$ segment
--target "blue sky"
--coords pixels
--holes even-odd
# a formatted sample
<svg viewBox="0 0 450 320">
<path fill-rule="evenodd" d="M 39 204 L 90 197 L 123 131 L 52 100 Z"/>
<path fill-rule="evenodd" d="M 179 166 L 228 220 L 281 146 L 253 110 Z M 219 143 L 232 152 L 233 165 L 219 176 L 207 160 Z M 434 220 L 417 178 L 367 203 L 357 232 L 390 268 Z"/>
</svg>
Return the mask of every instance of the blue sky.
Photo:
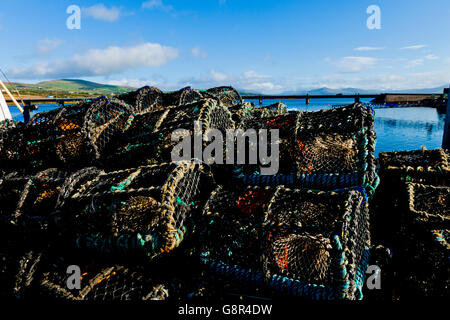
<svg viewBox="0 0 450 320">
<path fill-rule="evenodd" d="M 171 0 L 100 1 L 75 0 L 64 1 L 1 0 L 0 13 L 0 35 L 3 44 L 0 53 L 0 68 L 6 71 L 11 81 L 34 82 L 44 80 L 66 78 L 78 78 L 105 83 L 138 86 L 149 84 L 164 89 L 174 89 L 189 85 L 200 89 L 220 85 L 232 85 L 241 89 L 266 93 L 273 93 L 316 88 L 325 86 L 333 88 L 354 87 L 365 89 L 393 90 L 435 87 L 450 83 L 450 0 L 349 0 L 333 1 L 201 0 L 197 1 Z M 81 30 L 70 30 L 66 27 L 67 9 L 72 4 L 81 8 Z M 381 11 L 381 29 L 368 30 L 366 22 L 370 15 L 366 11 L 370 5 L 378 5 Z"/>
</svg>

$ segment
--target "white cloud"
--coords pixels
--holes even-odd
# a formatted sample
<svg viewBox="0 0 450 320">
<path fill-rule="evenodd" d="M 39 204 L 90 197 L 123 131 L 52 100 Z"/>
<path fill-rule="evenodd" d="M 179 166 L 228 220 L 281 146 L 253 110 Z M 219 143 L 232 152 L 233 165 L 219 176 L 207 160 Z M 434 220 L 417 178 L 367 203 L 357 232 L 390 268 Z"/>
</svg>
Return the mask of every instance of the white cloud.
<svg viewBox="0 0 450 320">
<path fill-rule="evenodd" d="M 207 58 L 208 54 L 199 47 L 193 47 L 191 51 L 193 57 L 195 57 L 205 59 Z"/>
<path fill-rule="evenodd" d="M 142 8 L 147 9 L 157 9 L 168 12 L 173 10 L 173 6 L 163 4 L 162 0 L 150 0 L 142 3 Z"/>
<path fill-rule="evenodd" d="M 435 60 L 439 59 L 439 57 L 433 54 L 428 54 L 430 55 L 426 55 L 425 58 L 425 59 L 430 60 Z"/>
<path fill-rule="evenodd" d="M 120 9 L 116 7 L 107 8 L 104 4 L 98 4 L 93 6 L 85 8 L 82 9 L 82 13 L 87 16 L 91 17 L 98 20 L 101 20 L 109 22 L 113 22 L 118 20 L 120 16 Z"/>
<path fill-rule="evenodd" d="M 360 47 L 354 48 L 355 51 L 373 51 L 386 49 L 383 47 L 373 47 L 367 46 L 364 46 Z"/>
<path fill-rule="evenodd" d="M 424 60 L 422 59 L 416 59 L 412 60 L 408 61 L 408 62 L 405 67 L 406 68 L 412 68 L 423 65 Z"/>
<path fill-rule="evenodd" d="M 211 70 L 210 73 L 211 77 L 212 75 L 212 80 L 216 81 L 217 82 L 221 82 L 229 80 L 227 75 L 223 73 L 217 72 L 215 70 Z"/>
<path fill-rule="evenodd" d="M 50 39 L 46 38 L 46 39 L 39 40 L 36 44 L 36 52 L 40 55 L 48 55 L 62 45 L 64 41 L 54 38 L 56 39 Z"/>
<path fill-rule="evenodd" d="M 400 49 L 405 50 L 416 50 L 421 49 L 425 47 L 427 47 L 427 45 L 421 44 L 419 45 L 415 45 L 403 47 Z"/>
<path fill-rule="evenodd" d="M 344 57 L 339 60 L 335 63 L 339 68 L 341 72 L 348 73 L 355 73 L 363 71 L 374 66 L 378 60 L 378 59 L 370 57 L 365 57 L 347 56 L 349 57 Z"/>
<path fill-rule="evenodd" d="M 112 46 L 105 49 L 92 49 L 84 54 L 75 54 L 72 58 L 65 60 L 56 60 L 49 62 L 39 62 L 30 67 L 24 67 L 14 68 L 9 72 L 13 75 L 24 79 L 45 78 L 78 77 L 94 76 L 116 74 L 131 69 L 135 69 L 141 67 L 158 67 L 178 57 L 178 50 L 174 48 L 153 43 L 144 43 L 131 47 L 120 47 Z"/>
</svg>

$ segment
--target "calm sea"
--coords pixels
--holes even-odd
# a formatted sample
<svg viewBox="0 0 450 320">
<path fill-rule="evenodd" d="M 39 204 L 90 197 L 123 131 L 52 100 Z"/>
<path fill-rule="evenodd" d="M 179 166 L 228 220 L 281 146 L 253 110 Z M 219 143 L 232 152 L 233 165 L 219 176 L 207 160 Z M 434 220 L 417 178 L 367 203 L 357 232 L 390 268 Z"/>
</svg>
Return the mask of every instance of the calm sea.
<svg viewBox="0 0 450 320">
<path fill-rule="evenodd" d="M 411 150 L 420 149 L 422 145 L 429 149 L 441 148 L 445 115 L 438 114 L 435 108 L 431 108 L 414 107 L 410 108 L 388 109 L 375 109 L 375 130 L 377 134 L 376 154 L 383 151 L 404 150 Z M 347 105 L 353 103 L 353 99 L 312 99 L 310 105 L 306 105 L 304 100 L 281 100 L 289 109 L 293 109 L 310 111 L 330 108 L 334 105 Z M 21 115 L 16 108 L 11 107 L 11 112 L 14 119 L 19 120 L 23 120 Z M 39 112 L 55 109 L 56 105 L 39 106 Z M 263 100 L 263 105 L 267 105 L 280 101 L 278 100 Z M 248 100 L 254 102 L 256 106 L 259 106 L 259 101 Z M 370 101 L 362 99 L 362 103 Z"/>
</svg>

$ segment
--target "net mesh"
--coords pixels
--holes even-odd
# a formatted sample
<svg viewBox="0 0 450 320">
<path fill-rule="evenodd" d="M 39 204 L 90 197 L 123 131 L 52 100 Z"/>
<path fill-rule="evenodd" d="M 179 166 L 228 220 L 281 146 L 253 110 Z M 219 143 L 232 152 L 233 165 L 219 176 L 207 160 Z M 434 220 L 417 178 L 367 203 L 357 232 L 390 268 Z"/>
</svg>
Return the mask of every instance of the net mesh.
<svg viewBox="0 0 450 320">
<path fill-rule="evenodd" d="M 24 146 L 24 141 L 22 136 L 17 133 L 24 127 L 24 123 L 11 120 L 5 120 L 0 122 L 0 164 L 3 170 L 10 168 L 14 168 L 22 164 L 23 159 L 22 154 Z"/>
<path fill-rule="evenodd" d="M 408 208 L 405 212 L 401 226 L 401 233 L 402 241 L 400 242 L 401 254 L 399 258 L 401 263 L 400 278 L 402 282 L 409 290 L 403 294 L 419 297 L 441 297 L 450 295 L 450 269 L 448 261 L 450 254 L 449 230 L 450 226 L 450 213 L 448 199 L 450 195 L 450 188 L 441 186 L 433 186 L 414 183 L 406 183 L 408 199 Z"/>
<path fill-rule="evenodd" d="M 264 210 L 274 190 L 252 187 L 239 191 L 231 191 L 218 187 L 211 195 L 203 211 L 200 234 L 201 240 L 202 252 L 208 252 L 208 257 L 215 261 L 221 261 L 229 265 L 236 265 L 253 269 L 261 270 L 261 259 L 262 253 L 260 244 L 261 240 L 261 228 L 264 216 Z"/>
<path fill-rule="evenodd" d="M 279 187 L 267 211 L 265 222 L 265 228 L 268 233 L 267 241 L 266 266 L 269 272 L 273 272 L 306 282 L 325 285 L 336 285 L 337 280 L 333 268 L 337 263 L 333 247 L 333 235 L 340 235 L 344 246 L 348 249 L 349 266 L 347 267 L 350 277 L 356 277 L 356 268 L 360 265 L 364 249 L 369 246 L 368 219 L 365 206 L 361 204 L 363 200 L 358 192 L 346 190 L 342 192 L 323 193 L 311 192 L 303 192 L 299 190 L 291 190 Z M 351 217 L 353 225 L 347 225 L 345 221 Z M 357 285 L 353 283 L 353 288 Z"/>
<path fill-rule="evenodd" d="M 206 96 L 206 97 L 211 96 L 219 100 L 223 105 L 227 106 L 231 106 L 242 103 L 243 102 L 242 98 L 237 90 L 232 87 L 222 86 L 223 87 L 219 87 L 211 88 L 207 90 L 202 92 L 202 94 Z"/>
<path fill-rule="evenodd" d="M 130 92 L 117 96 L 117 100 L 121 100 L 127 104 L 132 107 L 133 113 L 139 114 L 144 113 L 160 108 L 163 104 L 163 93 L 158 89 L 154 87 L 145 86 L 135 91 Z"/>
<path fill-rule="evenodd" d="M 297 167 L 300 173 L 350 173 L 356 170 L 362 170 L 363 163 L 367 163 L 369 166 L 368 170 L 375 171 L 374 164 L 375 159 L 373 155 L 374 149 L 373 115 L 369 109 L 358 104 L 347 107 L 313 112 L 304 112 L 299 114 L 296 130 Z"/>
<path fill-rule="evenodd" d="M 83 184 L 67 203 L 71 206 L 61 206 L 61 223 L 56 227 L 64 230 L 65 237 L 70 236 L 65 240 L 75 243 L 77 247 L 108 253 L 129 254 L 143 254 L 152 257 L 166 251 L 170 251 L 180 244 L 186 232 L 187 227 L 190 222 L 192 209 L 195 208 L 201 174 L 200 167 L 194 163 L 182 163 L 177 165 L 172 163 L 125 170 L 99 175 Z"/>
<path fill-rule="evenodd" d="M 349 187 L 358 186 L 366 188 L 371 195 L 378 185 L 379 181 L 376 171 L 376 159 L 374 155 L 376 135 L 373 129 L 373 115 L 371 110 L 360 104 L 354 104 L 347 107 L 309 112 L 292 112 L 268 118 L 250 118 L 241 122 L 241 127 L 245 129 L 269 129 L 267 144 L 271 143 L 271 129 L 279 129 L 279 140 L 280 168 L 278 174 L 271 177 L 265 177 L 260 174 L 261 163 L 256 166 L 242 166 L 245 183 L 277 185 L 282 180 L 301 187 L 331 190 L 341 187 Z M 266 149 L 272 150 L 269 144 Z"/>
<path fill-rule="evenodd" d="M 164 93 L 163 98 L 163 105 L 167 107 L 172 106 L 181 106 L 187 104 L 191 104 L 199 101 L 203 99 L 202 95 L 199 91 L 195 90 L 190 87 L 186 87 L 177 91 L 166 93 Z"/>
<path fill-rule="evenodd" d="M 83 126 L 84 135 L 88 140 L 88 145 L 95 159 L 103 159 L 105 155 L 111 153 L 117 146 L 117 142 L 124 128 L 127 127 L 129 118 L 131 115 L 131 107 L 117 99 L 113 99 L 109 100 L 105 98 L 94 101 L 87 113 Z"/>
<path fill-rule="evenodd" d="M 303 190 L 293 190 L 282 187 L 274 188 L 249 187 L 241 192 L 226 190 L 219 186 L 212 194 L 204 210 L 202 224 L 203 230 L 200 234 L 201 238 L 203 258 L 212 270 L 220 275 L 255 286 L 266 286 L 275 290 L 312 297 L 358 299 L 362 297 L 361 291 L 363 283 L 368 249 L 370 245 L 368 213 L 368 207 L 360 190 L 344 190 L 337 192 L 323 192 Z M 307 287 L 302 293 L 293 293 L 299 285 L 296 281 Z"/>
</svg>

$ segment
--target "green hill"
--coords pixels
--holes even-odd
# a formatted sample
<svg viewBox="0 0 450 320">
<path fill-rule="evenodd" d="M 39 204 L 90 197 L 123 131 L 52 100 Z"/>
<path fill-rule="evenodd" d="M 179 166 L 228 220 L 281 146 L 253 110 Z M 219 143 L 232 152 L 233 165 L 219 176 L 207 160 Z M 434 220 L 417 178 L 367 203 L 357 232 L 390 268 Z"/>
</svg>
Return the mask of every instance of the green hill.
<svg viewBox="0 0 450 320">
<path fill-rule="evenodd" d="M 22 95 L 51 96 L 60 97 L 69 96 L 73 97 L 80 96 L 93 96 L 113 94 L 118 94 L 136 89 L 135 88 L 124 86 L 107 85 L 84 80 L 72 79 L 62 79 L 60 80 L 44 81 L 34 84 L 16 83 L 10 84 L 6 84 L 11 91 L 16 87 Z"/>
</svg>

